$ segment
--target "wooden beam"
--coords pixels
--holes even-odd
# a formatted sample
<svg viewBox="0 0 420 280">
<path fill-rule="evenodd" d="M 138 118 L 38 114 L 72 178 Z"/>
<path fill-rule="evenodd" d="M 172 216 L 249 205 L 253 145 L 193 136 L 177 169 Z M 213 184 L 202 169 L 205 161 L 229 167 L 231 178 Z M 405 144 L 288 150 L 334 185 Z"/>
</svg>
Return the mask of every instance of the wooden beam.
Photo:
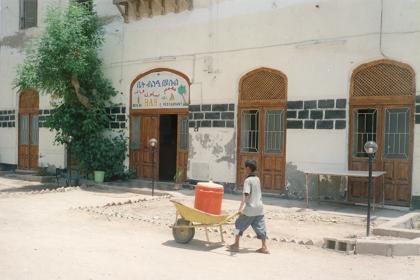
<svg viewBox="0 0 420 280">
<path fill-rule="evenodd" d="M 113 0 L 113 2 L 116 6 L 122 16 L 123 16 L 125 24 L 126 23 L 128 23 L 128 2 L 125 0 L 126 1 L 120 0 Z"/>
<path fill-rule="evenodd" d="M 161 14 L 164 15 L 166 14 L 166 0 L 161 0 L 161 5 L 162 9 Z"/>
</svg>

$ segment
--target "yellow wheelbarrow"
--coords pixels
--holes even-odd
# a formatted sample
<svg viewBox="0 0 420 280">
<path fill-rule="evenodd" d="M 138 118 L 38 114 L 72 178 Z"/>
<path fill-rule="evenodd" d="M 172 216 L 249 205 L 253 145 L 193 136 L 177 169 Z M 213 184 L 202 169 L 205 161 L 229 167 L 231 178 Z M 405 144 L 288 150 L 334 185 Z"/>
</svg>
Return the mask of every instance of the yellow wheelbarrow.
<svg viewBox="0 0 420 280">
<path fill-rule="evenodd" d="M 176 218 L 175 223 L 172 228 L 173 235 L 176 242 L 185 244 L 191 241 L 195 234 L 195 228 L 202 227 L 206 230 L 205 231 L 207 242 L 209 242 L 208 227 L 219 227 L 220 232 L 221 242 L 224 242 L 223 231 L 222 226 L 227 224 L 239 214 L 238 212 L 230 215 L 218 215 L 210 214 L 188 206 L 180 202 L 175 200 L 170 200 L 174 205 L 176 209 Z"/>
</svg>

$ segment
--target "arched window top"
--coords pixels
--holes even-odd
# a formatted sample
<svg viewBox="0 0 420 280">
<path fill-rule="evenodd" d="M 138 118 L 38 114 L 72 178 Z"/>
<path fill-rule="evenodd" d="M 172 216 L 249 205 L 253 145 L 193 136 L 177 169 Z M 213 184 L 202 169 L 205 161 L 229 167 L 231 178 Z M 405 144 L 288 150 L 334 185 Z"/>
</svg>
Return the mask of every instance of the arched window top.
<svg viewBox="0 0 420 280">
<path fill-rule="evenodd" d="M 409 65 L 395 61 L 385 59 L 363 64 L 353 71 L 351 83 L 350 94 L 351 97 L 360 97 L 367 96 L 371 97 L 392 96 L 411 96 L 415 95 L 415 77 L 414 70 Z"/>
<path fill-rule="evenodd" d="M 239 86 L 240 90 L 239 102 L 244 101 L 287 101 L 287 79 L 286 75 L 279 71 L 273 69 L 265 68 L 259 68 L 248 73 L 241 78 Z"/>
<path fill-rule="evenodd" d="M 37 92 L 33 90 L 25 90 L 20 93 L 19 100 L 19 106 L 20 110 L 25 110 L 25 109 L 29 110 L 30 109 L 34 109 L 38 110 L 39 106 L 39 96 Z"/>
</svg>

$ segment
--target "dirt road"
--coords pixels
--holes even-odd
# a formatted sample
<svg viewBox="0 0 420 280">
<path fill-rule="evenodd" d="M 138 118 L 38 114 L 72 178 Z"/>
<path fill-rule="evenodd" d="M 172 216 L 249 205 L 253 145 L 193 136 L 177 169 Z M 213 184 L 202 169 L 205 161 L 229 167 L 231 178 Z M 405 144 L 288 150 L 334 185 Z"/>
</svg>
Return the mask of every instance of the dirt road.
<svg viewBox="0 0 420 280">
<path fill-rule="evenodd" d="M 345 255 L 324 250 L 318 247 L 276 242 L 270 244 L 271 255 L 261 255 L 253 252 L 259 245 L 257 240 L 247 239 L 243 245 L 245 249 L 237 254 L 232 254 L 219 245 L 206 246 L 205 242 L 195 241 L 188 245 L 178 245 L 173 241 L 170 229 L 163 225 L 156 225 L 150 223 L 100 215 L 77 209 L 77 207 L 103 205 L 107 203 L 139 199 L 143 196 L 127 193 L 108 193 L 78 189 L 66 192 L 35 194 L 14 194 L 0 195 L 0 278 L 4 280 L 15 279 L 179 279 L 215 280 L 220 279 L 400 279 L 417 279 L 420 274 L 420 257 L 406 257 L 392 258 L 367 256 Z"/>
</svg>

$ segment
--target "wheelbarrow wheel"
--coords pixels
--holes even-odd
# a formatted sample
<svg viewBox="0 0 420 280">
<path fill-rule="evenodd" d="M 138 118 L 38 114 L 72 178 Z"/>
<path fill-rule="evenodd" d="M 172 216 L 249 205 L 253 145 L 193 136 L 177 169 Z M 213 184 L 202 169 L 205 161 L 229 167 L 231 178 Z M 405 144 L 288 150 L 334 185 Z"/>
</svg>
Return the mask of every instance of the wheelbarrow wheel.
<svg viewBox="0 0 420 280">
<path fill-rule="evenodd" d="M 195 234 L 195 228 L 193 227 L 180 227 L 182 228 L 173 227 L 172 231 L 175 241 L 178 243 L 186 244 L 192 240 Z M 188 226 L 192 223 L 186 220 L 181 218 L 176 221 L 176 226 Z"/>
</svg>

